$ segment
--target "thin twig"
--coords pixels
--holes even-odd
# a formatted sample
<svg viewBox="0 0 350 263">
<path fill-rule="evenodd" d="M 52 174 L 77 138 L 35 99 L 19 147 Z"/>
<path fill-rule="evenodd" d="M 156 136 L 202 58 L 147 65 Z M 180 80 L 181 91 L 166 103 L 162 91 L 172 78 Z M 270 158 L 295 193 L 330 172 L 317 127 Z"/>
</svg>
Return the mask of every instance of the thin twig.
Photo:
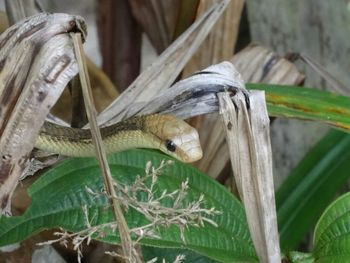
<svg viewBox="0 0 350 263">
<path fill-rule="evenodd" d="M 117 196 L 113 185 L 113 178 L 112 180 L 110 169 L 107 162 L 106 154 L 103 143 L 102 138 L 96 119 L 96 111 L 93 102 L 92 93 L 83 50 L 81 35 L 72 33 L 71 34 L 73 41 L 80 75 L 80 79 L 82 86 L 83 96 L 89 122 L 91 129 L 93 142 L 96 150 L 96 153 L 102 173 L 105 188 L 108 195 L 113 197 Z M 129 229 L 120 206 L 118 200 L 115 198 L 111 198 L 112 208 L 115 219 L 118 225 L 122 248 L 125 258 L 127 258 L 129 262 L 142 262 L 137 253 L 133 253 L 133 244 L 129 233 Z"/>
<path fill-rule="evenodd" d="M 347 86 L 345 85 L 331 74 L 331 73 L 327 71 L 326 67 L 308 55 L 303 53 L 299 54 L 300 59 L 308 65 L 330 85 L 331 90 L 332 90 L 345 96 L 349 96 L 349 92 Z"/>
</svg>

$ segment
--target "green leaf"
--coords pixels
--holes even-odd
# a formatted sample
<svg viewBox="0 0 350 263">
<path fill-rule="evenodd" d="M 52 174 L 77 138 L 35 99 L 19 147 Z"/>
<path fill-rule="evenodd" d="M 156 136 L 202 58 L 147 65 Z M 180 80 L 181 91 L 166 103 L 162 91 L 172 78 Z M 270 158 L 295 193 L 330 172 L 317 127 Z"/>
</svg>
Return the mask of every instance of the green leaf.
<svg viewBox="0 0 350 263">
<path fill-rule="evenodd" d="M 315 246 L 314 251 L 315 258 L 317 263 L 340 262 L 350 262 L 350 193 L 347 193 L 339 198 L 327 208 L 320 219 L 315 229 L 314 242 Z"/>
<path fill-rule="evenodd" d="M 337 128 L 347 130 L 349 133 L 350 127 L 350 98 L 332 93 L 311 88 L 292 86 L 288 86 L 265 84 L 247 84 L 248 89 L 266 90 L 266 98 L 268 111 L 270 116 L 280 117 L 295 118 L 318 121 L 329 124 Z"/>
<path fill-rule="evenodd" d="M 86 228 L 86 219 L 81 207 L 85 205 L 88 207 L 91 224 L 96 225 L 113 221 L 111 210 L 105 208 L 109 205 L 106 197 L 97 197 L 87 192 L 85 186 L 96 192 L 101 192 L 102 184 L 99 168 L 95 159 L 86 159 L 78 158 L 68 160 L 45 174 L 30 187 L 29 193 L 32 198 L 32 203 L 23 216 L 7 218 L 3 217 L 0 220 L 0 246 L 20 241 L 36 233 L 48 228 L 61 227 L 69 231 L 76 232 Z M 191 226 L 185 230 L 185 243 L 181 240 L 180 232 L 177 226 L 165 227 L 159 227 L 158 232 L 160 239 L 143 238 L 140 244 L 152 246 L 189 249 L 216 260 L 223 262 L 258 262 L 250 237 L 243 207 L 239 201 L 221 185 L 191 166 L 175 161 L 174 165 L 166 166 L 157 181 L 155 196 L 160 196 L 164 189 L 172 192 L 188 179 L 189 183 L 189 191 L 185 199 L 185 204 L 199 199 L 200 195 L 204 195 L 205 203 L 204 207 L 210 208 L 214 207 L 223 214 L 209 217 L 218 224 L 218 227 L 206 223 L 204 228 Z M 109 161 L 113 177 L 119 182 L 129 185 L 134 181 L 137 175 L 143 176 L 147 161 L 151 161 L 154 166 L 158 167 L 162 160 L 166 160 L 171 158 L 157 152 L 142 150 L 133 150 L 111 155 Z M 135 210 L 130 208 L 125 216 L 130 228 L 138 227 L 149 223 L 146 218 Z M 107 242 L 118 243 L 119 239 L 116 233 L 108 231 L 102 239 Z"/>
<path fill-rule="evenodd" d="M 333 130 L 328 133 L 303 159 L 293 171 L 278 190 L 276 194 L 276 204 L 277 208 L 281 247 L 285 249 L 294 249 L 309 230 L 316 224 L 317 220 L 326 207 L 330 204 L 336 193 L 344 184 L 350 176 L 350 135 L 337 130 Z"/>
<path fill-rule="evenodd" d="M 315 260 L 312 254 L 308 253 L 304 253 L 295 251 L 292 251 L 288 253 L 288 258 L 289 262 L 294 263 L 314 263 L 315 261 Z"/>
<path fill-rule="evenodd" d="M 157 262 L 162 262 L 164 258 L 165 262 L 174 262 L 177 256 L 181 255 L 185 256 L 185 260 L 182 262 L 201 263 L 216 263 L 217 261 L 212 260 L 208 258 L 195 253 L 195 252 L 183 249 L 173 249 L 165 248 L 149 247 L 143 246 L 142 251 L 144 260 L 147 261 L 156 258 L 158 259 Z"/>
</svg>

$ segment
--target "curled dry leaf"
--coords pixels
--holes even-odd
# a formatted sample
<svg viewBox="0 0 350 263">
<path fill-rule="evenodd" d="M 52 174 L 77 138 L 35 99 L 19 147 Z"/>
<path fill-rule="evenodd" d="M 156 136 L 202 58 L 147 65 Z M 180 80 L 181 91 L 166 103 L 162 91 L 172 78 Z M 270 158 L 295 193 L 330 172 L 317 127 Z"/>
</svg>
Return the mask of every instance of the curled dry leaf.
<svg viewBox="0 0 350 263">
<path fill-rule="evenodd" d="M 246 211 L 248 224 L 253 242 L 259 258 L 261 262 L 280 262 L 281 260 L 274 191 L 272 164 L 272 156 L 269 129 L 269 118 L 267 112 L 264 92 L 258 91 L 253 91 L 250 97 L 250 108 L 246 106 L 245 98 L 239 94 L 232 99 L 227 93 L 222 93 L 218 94 L 220 103 L 220 111 L 225 127 L 226 138 L 236 183 Z"/>
<path fill-rule="evenodd" d="M 100 124 L 109 124 L 117 122 L 126 118 L 132 104 L 139 102 L 149 101 L 156 96 L 163 90 L 168 88 L 174 81 L 180 72 L 212 28 L 212 27 L 225 9 L 229 1 L 227 0 L 223 0 L 217 2 L 198 20 L 175 41 L 171 44 L 167 50 L 163 52 L 161 56 L 132 83 L 108 108 L 99 115 L 98 119 Z"/>
<path fill-rule="evenodd" d="M 129 110 L 128 114 L 133 115 L 142 113 L 143 114 L 158 113 L 175 115 L 180 118 L 186 119 L 200 115 L 219 111 L 218 104 L 217 93 L 222 92 L 226 90 L 235 94 L 238 92 L 246 92 L 242 88 L 243 81 L 236 72 L 232 64 L 228 62 L 222 62 L 222 63 L 211 66 L 177 83 L 170 88 L 165 90 L 148 102 L 141 103 L 132 105 Z"/>
<path fill-rule="evenodd" d="M 304 80 L 305 76 L 299 72 L 295 65 L 287 60 L 278 56 L 273 52 L 264 47 L 255 45 L 250 45 L 234 56 L 231 61 L 241 74 L 244 81 L 247 82 L 259 82 L 275 84 L 294 85 L 298 85 Z M 221 119 L 215 119 L 203 124 L 212 127 L 216 127 L 208 134 L 205 129 L 199 130 L 202 145 L 203 145 L 205 154 L 198 164 L 198 168 L 212 177 L 216 178 L 224 171 L 229 159 L 228 149 L 225 140 L 224 130 L 221 128 Z"/>
<path fill-rule="evenodd" d="M 102 112 L 107 106 L 113 102 L 113 101 L 119 94 L 116 88 L 112 82 L 102 70 L 87 57 L 86 58 L 87 66 L 92 89 L 94 100 L 95 105 L 97 112 Z M 65 121 L 69 122 L 74 119 L 75 114 L 74 109 L 72 112 L 73 97 L 69 90 L 65 89 L 57 102 L 52 109 L 51 113 Z M 80 84 L 77 88 L 80 90 L 81 89 Z M 59 123 L 59 120 L 54 122 Z"/>
<path fill-rule="evenodd" d="M 77 72 L 77 68 L 70 39 L 66 33 L 72 31 L 76 31 L 85 34 L 85 24 L 81 17 L 62 14 L 39 14 L 24 20 L 6 30 L 0 37 L 0 62 L 1 66 L 0 87 L 0 180 L 0 210 L 4 213 L 10 213 L 10 199 L 25 166 L 29 155 L 34 146 L 35 140 L 44 121 L 46 116 L 68 82 Z"/>
<path fill-rule="evenodd" d="M 274 52 L 262 46 L 256 45 L 250 45 L 238 53 L 230 60 L 241 74 L 245 82 L 258 83 L 258 82 L 285 85 L 295 85 L 300 84 L 304 81 L 305 77 L 297 68 L 293 63 L 279 56 Z"/>
</svg>

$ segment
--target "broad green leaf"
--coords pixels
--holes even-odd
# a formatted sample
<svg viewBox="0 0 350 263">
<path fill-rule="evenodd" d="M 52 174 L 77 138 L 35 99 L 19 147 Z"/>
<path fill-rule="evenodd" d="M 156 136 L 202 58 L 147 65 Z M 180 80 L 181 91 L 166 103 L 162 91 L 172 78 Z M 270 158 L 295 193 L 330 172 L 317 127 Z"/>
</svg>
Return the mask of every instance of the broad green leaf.
<svg viewBox="0 0 350 263">
<path fill-rule="evenodd" d="M 347 130 L 349 133 L 350 127 L 350 98 L 332 93 L 311 88 L 292 86 L 288 86 L 265 84 L 247 84 L 248 89 L 266 90 L 266 97 L 268 112 L 270 116 L 280 117 L 295 118 L 318 121 L 329 124 L 337 128 Z"/>
<path fill-rule="evenodd" d="M 61 227 L 69 231 L 76 232 L 86 228 L 86 219 L 82 211 L 82 206 L 87 205 L 92 226 L 113 221 L 110 209 L 105 209 L 108 204 L 106 197 L 97 197 L 87 192 L 85 186 L 96 192 L 100 192 L 102 188 L 102 183 L 98 165 L 94 159 L 86 159 L 79 158 L 68 160 L 45 174 L 30 187 L 29 192 L 32 199 L 31 205 L 22 216 L 9 218 L 1 217 L 0 222 L 0 246 L 20 241 L 36 233 L 48 228 Z M 187 204 L 196 200 L 204 193 L 205 207 L 209 208 L 214 207 L 223 214 L 209 217 L 219 226 L 217 227 L 207 223 L 204 228 L 198 227 L 190 227 L 185 230 L 185 244 L 181 239 L 179 230 L 177 226 L 165 227 L 159 227 L 158 232 L 160 239 L 145 238 L 141 240 L 141 244 L 151 246 L 177 248 L 185 248 L 222 262 L 256 262 L 257 260 L 249 233 L 244 211 L 240 202 L 222 186 L 191 166 L 175 161 L 174 165 L 166 166 L 157 181 L 155 196 L 160 196 L 164 188 L 170 192 L 178 189 L 182 182 L 188 179 L 190 188 L 185 200 Z M 143 176 L 147 161 L 151 161 L 154 166 L 158 167 L 161 161 L 170 158 L 158 152 L 142 150 L 133 150 L 116 154 L 109 156 L 109 162 L 113 176 L 119 182 L 127 185 L 133 183 L 137 175 Z M 138 227 L 149 223 L 143 215 L 130 208 L 125 216 L 130 228 Z M 118 235 L 109 230 L 102 239 L 107 242 L 118 243 Z"/>
<path fill-rule="evenodd" d="M 328 133 L 302 160 L 278 190 L 276 194 L 276 204 L 277 208 L 281 247 L 285 249 L 294 249 L 305 235 L 316 223 L 319 217 L 324 210 L 330 203 L 339 189 L 346 182 L 350 175 L 350 135 L 337 130 L 333 130 Z"/>
<path fill-rule="evenodd" d="M 145 261 L 147 261 L 152 259 L 157 258 L 157 262 L 161 262 L 165 259 L 165 262 L 174 262 L 177 256 L 181 255 L 185 256 L 185 260 L 182 262 L 201 263 L 216 263 L 217 261 L 212 260 L 208 258 L 195 253 L 195 252 L 187 250 L 181 249 L 157 248 L 159 247 L 143 247 L 142 250 L 143 257 Z"/>
<path fill-rule="evenodd" d="M 350 262 L 350 193 L 347 193 L 339 198 L 327 208 L 321 217 L 315 229 L 314 242 L 315 246 L 314 251 L 316 262 L 321 263 L 336 262 L 343 263 Z"/>
</svg>

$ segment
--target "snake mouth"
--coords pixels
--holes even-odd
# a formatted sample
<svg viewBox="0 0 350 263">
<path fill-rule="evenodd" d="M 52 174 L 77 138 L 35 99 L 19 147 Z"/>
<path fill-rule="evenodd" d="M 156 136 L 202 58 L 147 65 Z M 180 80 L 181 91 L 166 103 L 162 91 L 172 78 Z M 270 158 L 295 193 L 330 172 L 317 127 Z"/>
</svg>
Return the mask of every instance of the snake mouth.
<svg viewBox="0 0 350 263">
<path fill-rule="evenodd" d="M 191 146 L 191 148 L 184 149 L 180 149 L 175 152 L 171 152 L 168 150 L 164 149 L 163 151 L 169 155 L 185 163 L 192 163 L 197 161 L 201 159 L 203 156 L 202 148 L 199 146 Z"/>
<path fill-rule="evenodd" d="M 203 156 L 202 148 L 200 146 L 196 146 L 186 150 L 186 154 L 182 158 L 184 162 L 189 163 L 191 163 L 200 160 Z"/>
</svg>

